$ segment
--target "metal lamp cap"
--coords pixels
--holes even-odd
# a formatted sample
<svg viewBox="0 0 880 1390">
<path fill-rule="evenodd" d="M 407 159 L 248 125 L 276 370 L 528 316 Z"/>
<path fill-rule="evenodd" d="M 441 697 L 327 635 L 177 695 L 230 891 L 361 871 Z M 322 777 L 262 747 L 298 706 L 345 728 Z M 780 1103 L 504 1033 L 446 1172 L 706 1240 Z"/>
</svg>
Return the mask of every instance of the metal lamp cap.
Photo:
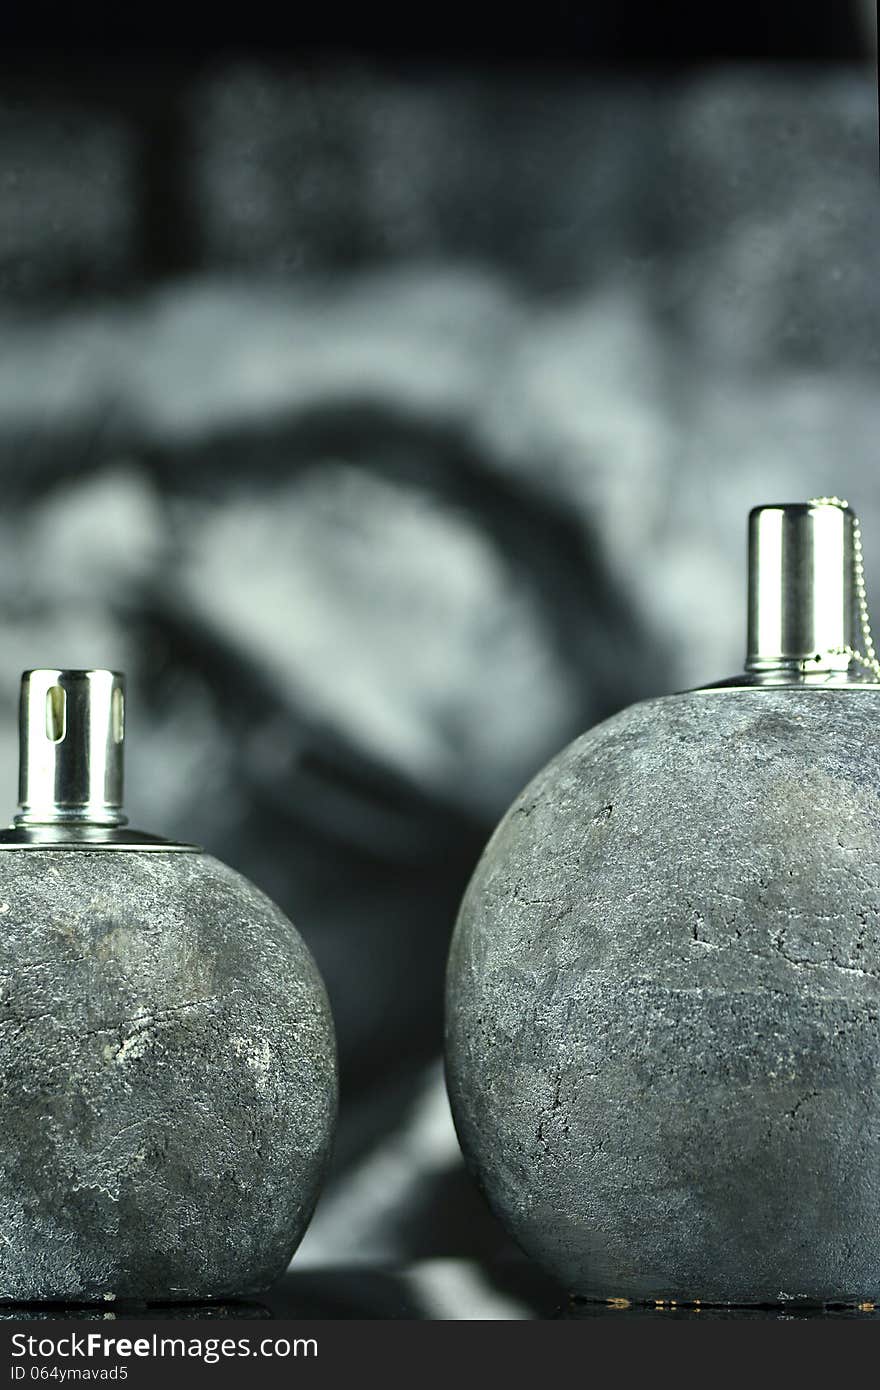
<svg viewBox="0 0 880 1390">
<path fill-rule="evenodd" d="M 835 680 L 847 680 L 856 650 L 865 638 L 860 530 L 854 511 L 840 499 L 817 499 L 806 503 L 756 507 L 749 516 L 749 555 L 748 628 L 746 672 L 758 678 Z"/>
<path fill-rule="evenodd" d="M 111 827 L 126 824 L 127 818 L 123 813 L 123 761 L 125 726 L 125 683 L 123 674 L 108 670 L 39 670 L 26 671 L 21 679 L 19 806 L 14 822 L 21 826 L 75 824 Z"/>
<path fill-rule="evenodd" d="M 199 852 L 198 847 L 129 828 L 123 809 L 123 760 L 125 733 L 125 682 L 123 674 L 108 670 L 39 670 L 26 671 L 21 678 L 19 808 L 11 827 L 0 831 L 0 851 L 94 850 Z"/>
</svg>

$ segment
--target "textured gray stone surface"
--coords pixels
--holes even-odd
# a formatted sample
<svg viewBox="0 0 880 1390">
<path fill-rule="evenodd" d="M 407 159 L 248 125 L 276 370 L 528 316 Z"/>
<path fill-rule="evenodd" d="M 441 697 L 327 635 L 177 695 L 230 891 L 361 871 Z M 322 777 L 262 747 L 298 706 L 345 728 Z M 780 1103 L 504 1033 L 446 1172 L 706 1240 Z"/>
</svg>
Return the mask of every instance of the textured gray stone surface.
<svg viewBox="0 0 880 1390">
<path fill-rule="evenodd" d="M 471 882 L 454 936 L 448 978 L 447 1068 L 454 1113 L 465 1155 L 497 1214 L 526 1250 L 579 1294 L 736 1301 L 869 1299 L 880 1293 L 880 759 L 876 735 L 880 695 L 868 691 L 766 690 L 691 693 L 634 706 L 576 741 L 533 781 L 500 824 Z"/>
<path fill-rule="evenodd" d="M 329 1153 L 336 1111 L 336 1043 L 323 985 L 307 950 L 287 919 L 245 879 L 209 856 L 183 853 L 37 850 L 0 852 L 0 1299 L 90 1299 L 218 1297 L 259 1291 L 284 1269 L 311 1216 Z"/>
</svg>

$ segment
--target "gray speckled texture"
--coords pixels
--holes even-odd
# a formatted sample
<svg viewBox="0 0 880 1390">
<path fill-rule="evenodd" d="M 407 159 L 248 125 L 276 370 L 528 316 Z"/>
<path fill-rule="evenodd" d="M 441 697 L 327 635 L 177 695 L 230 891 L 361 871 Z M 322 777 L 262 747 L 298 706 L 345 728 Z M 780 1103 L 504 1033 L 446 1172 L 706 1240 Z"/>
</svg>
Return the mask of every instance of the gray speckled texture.
<svg viewBox="0 0 880 1390">
<path fill-rule="evenodd" d="M 257 1292 L 281 1273 L 308 1224 L 329 1154 L 336 1111 L 336 1057 L 332 1023 L 322 982 L 305 946 L 283 914 L 241 876 L 207 855 L 185 853 L 40 850 L 0 853 L 0 1300 L 76 1300 L 213 1298 Z"/>
<path fill-rule="evenodd" d="M 578 1293 L 595 1296 L 739 1302 L 870 1299 L 880 1294 L 880 696 L 872 691 L 765 690 L 691 693 L 633 706 L 576 741 L 533 781 L 500 824 L 468 888 L 453 941 L 448 975 L 447 1070 L 453 1108 L 464 1153 L 497 1214 L 525 1249 Z"/>
</svg>

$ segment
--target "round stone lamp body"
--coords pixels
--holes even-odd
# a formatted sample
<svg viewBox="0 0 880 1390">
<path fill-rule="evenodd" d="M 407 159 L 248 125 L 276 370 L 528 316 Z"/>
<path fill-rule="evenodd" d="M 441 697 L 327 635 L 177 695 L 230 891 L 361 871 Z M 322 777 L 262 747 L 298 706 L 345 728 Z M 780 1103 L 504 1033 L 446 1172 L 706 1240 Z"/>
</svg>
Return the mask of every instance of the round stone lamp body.
<svg viewBox="0 0 880 1390">
<path fill-rule="evenodd" d="M 535 780 L 505 817 L 482 858 L 462 906 L 448 968 L 447 1071 L 454 1114 L 464 1153 L 497 1214 L 524 1248 L 576 1293 L 595 1296 L 738 1302 L 868 1298 L 880 1292 L 880 888 L 880 692 L 732 690 L 671 697 L 634 706 L 575 742 Z"/>
<path fill-rule="evenodd" d="M 0 845 L 0 1222 L 0 1299 L 7 1301 L 180 1301 L 252 1294 L 268 1286 L 284 1269 L 309 1222 L 329 1156 L 336 1114 L 336 1060 L 333 1028 L 323 984 L 308 950 L 286 917 L 246 879 L 206 854 L 127 830 L 101 793 L 106 823 L 73 815 L 61 824 L 21 814 Z M 75 713 L 79 677 L 98 683 L 112 672 L 34 672 L 25 677 L 25 695 L 34 704 L 34 683 L 46 673 L 67 693 L 69 714 Z"/>
<path fill-rule="evenodd" d="M 465 895 L 450 954 L 447 994 L 447 1076 L 454 1116 L 465 1157 L 500 1220 L 525 1249 L 574 1293 L 590 1297 L 737 1303 L 874 1300 L 880 1293 L 880 688 L 826 675 L 826 683 L 741 683 L 649 701 L 625 710 L 568 746 L 526 789 L 495 831 Z"/>
</svg>

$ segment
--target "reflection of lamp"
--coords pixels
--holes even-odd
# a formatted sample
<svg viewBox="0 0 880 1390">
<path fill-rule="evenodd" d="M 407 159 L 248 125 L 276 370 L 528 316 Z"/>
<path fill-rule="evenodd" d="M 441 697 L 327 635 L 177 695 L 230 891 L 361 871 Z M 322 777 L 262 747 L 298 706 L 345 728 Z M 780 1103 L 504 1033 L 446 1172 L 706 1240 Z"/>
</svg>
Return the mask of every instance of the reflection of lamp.
<svg viewBox="0 0 880 1390">
<path fill-rule="evenodd" d="M 105 1320 L 110 1316 L 132 1320 L 179 1320 L 192 1321 L 215 1320 L 235 1320 L 256 1321 L 272 1319 L 272 1312 L 262 1304 L 237 1300 L 231 1303 L 202 1301 L 186 1303 L 170 1303 L 150 1304 L 140 1301 L 113 1305 L 113 1314 L 108 1314 L 108 1304 L 52 1304 L 41 1307 L 33 1304 L 0 1303 L 0 1321 L 76 1321 Z"/>
<path fill-rule="evenodd" d="M 181 1301 L 249 1294 L 265 1288 L 283 1271 L 309 1220 L 328 1158 L 336 1109 L 336 1043 L 323 985 L 306 947 L 282 913 L 240 875 L 193 847 L 127 829 L 121 807 L 125 731 L 124 678 L 110 671 L 26 672 L 22 682 L 20 808 L 13 827 L 0 836 L 0 1125 L 4 1138 L 0 1164 L 0 1297 L 21 1301 Z"/>
<path fill-rule="evenodd" d="M 746 674 L 713 687 L 634 705 L 573 743 L 530 784 L 495 831 L 466 894 L 452 946 L 448 979 L 447 1068 L 454 1114 L 465 1155 L 500 1219 L 531 1254 L 579 1294 L 611 1299 L 757 1303 L 791 1300 L 871 1303 L 880 1288 L 880 1126 L 878 990 L 880 979 L 880 682 L 867 619 L 858 522 L 844 502 L 822 499 L 805 505 L 757 509 L 750 521 L 749 651 Z"/>
</svg>

